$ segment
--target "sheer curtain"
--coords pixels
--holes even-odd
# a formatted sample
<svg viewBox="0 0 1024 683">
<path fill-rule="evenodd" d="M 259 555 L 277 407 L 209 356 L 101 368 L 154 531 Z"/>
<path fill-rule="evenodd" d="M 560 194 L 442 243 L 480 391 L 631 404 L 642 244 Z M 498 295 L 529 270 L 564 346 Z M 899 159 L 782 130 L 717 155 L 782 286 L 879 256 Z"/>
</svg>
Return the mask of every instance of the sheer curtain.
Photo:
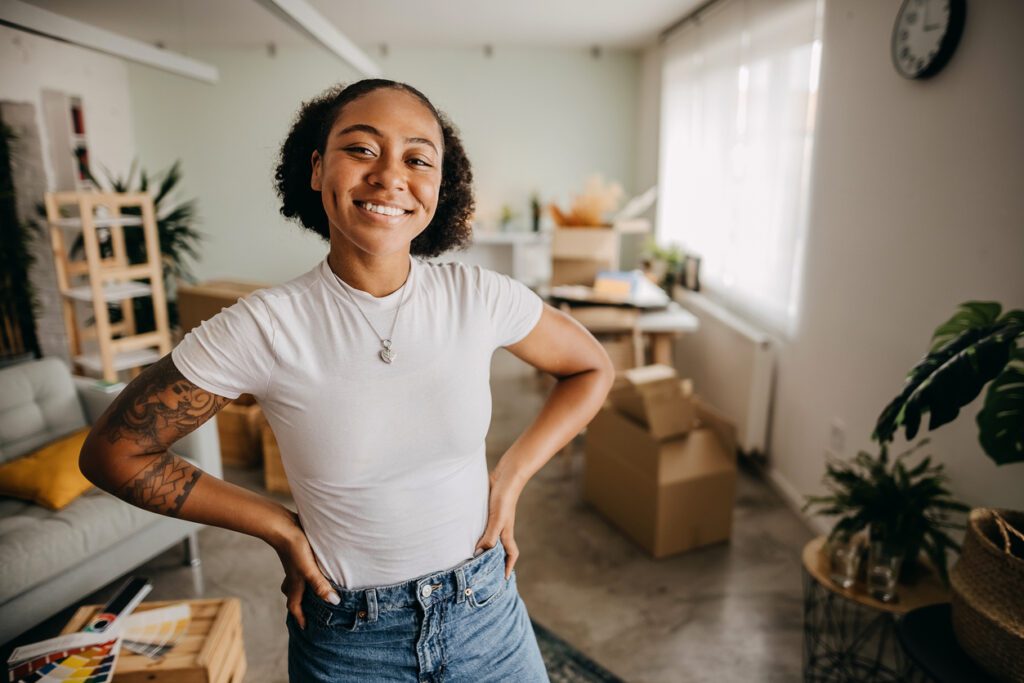
<svg viewBox="0 0 1024 683">
<path fill-rule="evenodd" d="M 701 257 L 701 281 L 708 295 L 751 320 L 788 337 L 797 323 L 802 259 L 806 231 L 809 179 L 821 45 L 822 0 L 720 0 L 667 38 L 663 51 L 658 226 L 658 242 L 678 244 Z"/>
</svg>

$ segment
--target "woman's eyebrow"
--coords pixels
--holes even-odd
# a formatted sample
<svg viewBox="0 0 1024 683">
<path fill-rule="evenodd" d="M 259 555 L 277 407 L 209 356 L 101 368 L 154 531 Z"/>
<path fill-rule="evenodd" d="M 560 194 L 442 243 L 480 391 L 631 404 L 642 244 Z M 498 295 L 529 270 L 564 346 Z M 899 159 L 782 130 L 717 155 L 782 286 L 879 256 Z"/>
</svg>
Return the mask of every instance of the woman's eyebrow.
<svg viewBox="0 0 1024 683">
<path fill-rule="evenodd" d="M 353 132 L 360 131 L 379 137 L 384 137 L 380 131 L 371 125 L 365 124 L 353 124 L 339 131 L 338 136 Z M 419 143 L 426 144 L 432 147 L 436 153 L 438 151 L 437 146 L 429 139 L 418 137 L 405 138 L 407 143 Z"/>
</svg>

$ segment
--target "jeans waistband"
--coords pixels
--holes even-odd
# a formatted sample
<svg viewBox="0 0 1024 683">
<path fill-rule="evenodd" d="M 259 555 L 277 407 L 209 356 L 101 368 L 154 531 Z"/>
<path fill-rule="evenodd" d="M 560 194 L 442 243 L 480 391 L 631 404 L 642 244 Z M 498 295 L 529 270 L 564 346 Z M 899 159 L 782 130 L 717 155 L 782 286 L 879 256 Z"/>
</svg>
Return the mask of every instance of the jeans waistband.
<svg viewBox="0 0 1024 683">
<path fill-rule="evenodd" d="M 354 589 L 342 588 L 331 582 L 340 599 L 339 605 L 332 605 L 315 596 L 316 601 L 333 610 L 365 611 L 365 619 L 370 622 L 375 621 L 379 613 L 401 608 L 405 608 L 419 604 L 426 608 L 431 602 L 453 598 L 460 603 L 467 598 L 467 589 L 471 583 L 477 583 L 486 575 L 500 571 L 504 575 L 506 553 L 500 538 L 496 545 L 477 556 L 467 560 L 454 567 L 395 584 Z M 311 589 L 307 588 L 307 593 L 313 595 Z"/>
</svg>

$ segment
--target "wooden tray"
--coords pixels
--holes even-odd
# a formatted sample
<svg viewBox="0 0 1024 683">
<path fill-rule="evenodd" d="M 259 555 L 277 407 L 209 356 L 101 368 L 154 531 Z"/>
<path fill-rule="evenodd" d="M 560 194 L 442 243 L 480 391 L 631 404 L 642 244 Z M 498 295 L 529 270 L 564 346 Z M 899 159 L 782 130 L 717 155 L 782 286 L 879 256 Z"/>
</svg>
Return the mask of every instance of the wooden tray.
<svg viewBox="0 0 1024 683">
<path fill-rule="evenodd" d="M 136 612 L 187 602 L 191 610 L 191 619 L 184 636 L 161 660 L 154 660 L 121 647 L 112 681 L 119 683 L 242 683 L 247 666 L 242 635 L 240 601 L 236 598 L 158 601 L 142 603 L 136 608 Z M 102 605 L 81 606 L 62 631 L 62 635 L 81 630 Z"/>
</svg>

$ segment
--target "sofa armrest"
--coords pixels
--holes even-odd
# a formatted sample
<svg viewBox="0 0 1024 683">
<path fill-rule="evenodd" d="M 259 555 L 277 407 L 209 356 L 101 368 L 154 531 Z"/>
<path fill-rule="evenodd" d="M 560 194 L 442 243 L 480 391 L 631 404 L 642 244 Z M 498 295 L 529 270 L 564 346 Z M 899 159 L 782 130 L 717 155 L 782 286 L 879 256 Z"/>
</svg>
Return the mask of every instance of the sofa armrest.
<svg viewBox="0 0 1024 683">
<path fill-rule="evenodd" d="M 217 416 L 215 415 L 201 426 L 172 445 L 169 450 L 187 458 L 206 473 L 219 478 L 223 478 L 219 433 L 217 425 Z"/>
<path fill-rule="evenodd" d="M 114 385 L 117 389 L 108 392 L 100 388 L 99 380 L 92 378 L 73 375 L 72 379 L 87 422 L 92 426 L 119 394 L 125 385 L 121 382 L 120 386 Z"/>
<path fill-rule="evenodd" d="M 218 478 L 223 477 L 217 419 L 216 414 L 197 429 L 174 443 L 169 450 L 188 459 L 205 472 Z M 88 423 L 92 426 L 123 389 L 123 384 L 118 390 L 107 393 L 100 388 L 95 379 L 86 377 L 73 376 L 73 380 Z"/>
</svg>

